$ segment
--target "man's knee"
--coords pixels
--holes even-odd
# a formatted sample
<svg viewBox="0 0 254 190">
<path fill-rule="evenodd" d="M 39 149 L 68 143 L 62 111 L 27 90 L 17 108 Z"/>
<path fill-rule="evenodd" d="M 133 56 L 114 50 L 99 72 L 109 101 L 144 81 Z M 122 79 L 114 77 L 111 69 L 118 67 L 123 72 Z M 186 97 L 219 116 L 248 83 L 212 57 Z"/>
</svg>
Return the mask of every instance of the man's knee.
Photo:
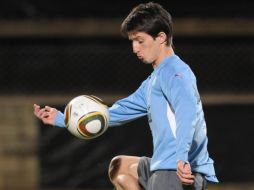
<svg viewBox="0 0 254 190">
<path fill-rule="evenodd" d="M 139 184 L 138 183 L 137 170 L 137 166 L 140 159 L 140 157 L 133 156 L 119 155 L 121 156 L 117 156 L 112 159 L 109 165 L 108 173 L 110 180 L 112 183 L 116 188 L 116 189 L 133 190 L 140 190 Z"/>
<path fill-rule="evenodd" d="M 117 175 L 115 179 L 116 183 L 121 184 L 125 184 L 130 181 L 130 176 L 129 175 L 121 174 L 119 175 Z"/>
<path fill-rule="evenodd" d="M 116 177 L 118 171 L 119 171 L 122 159 L 123 156 L 118 156 L 114 157 L 111 161 L 109 165 L 108 172 L 109 177 L 111 181 Z"/>
<path fill-rule="evenodd" d="M 137 178 L 137 169 L 140 158 L 141 157 L 123 155 L 119 155 L 121 156 L 117 156 L 112 159 L 109 165 L 109 167 L 108 171 L 109 177 L 111 181 L 118 175 L 124 174 L 132 176 L 135 178 Z"/>
</svg>

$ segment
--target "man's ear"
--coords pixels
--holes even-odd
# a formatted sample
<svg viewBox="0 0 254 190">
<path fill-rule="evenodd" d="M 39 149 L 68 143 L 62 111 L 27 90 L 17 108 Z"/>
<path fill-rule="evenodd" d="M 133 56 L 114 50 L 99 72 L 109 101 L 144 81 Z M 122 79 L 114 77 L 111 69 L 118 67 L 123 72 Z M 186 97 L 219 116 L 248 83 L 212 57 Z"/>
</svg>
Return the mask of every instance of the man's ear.
<svg viewBox="0 0 254 190">
<path fill-rule="evenodd" d="M 157 36 L 158 39 L 160 44 L 162 44 L 167 41 L 167 35 L 163 32 L 159 32 Z"/>
</svg>

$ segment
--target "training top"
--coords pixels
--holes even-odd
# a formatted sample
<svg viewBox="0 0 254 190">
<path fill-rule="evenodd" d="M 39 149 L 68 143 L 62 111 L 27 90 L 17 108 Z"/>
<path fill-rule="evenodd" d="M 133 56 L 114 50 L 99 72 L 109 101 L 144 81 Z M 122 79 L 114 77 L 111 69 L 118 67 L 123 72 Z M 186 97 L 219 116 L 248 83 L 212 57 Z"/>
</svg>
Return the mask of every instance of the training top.
<svg viewBox="0 0 254 190">
<path fill-rule="evenodd" d="M 207 145 L 208 142 L 206 124 L 202 106 L 196 83 L 196 79 L 189 66 L 185 63 L 176 55 L 172 55 L 165 58 L 154 70 L 151 74 L 141 85 L 135 92 L 126 98 L 120 100 L 113 104 L 109 109 L 110 117 L 109 126 L 118 126 L 126 123 L 146 115 L 149 123 L 153 139 L 153 154 L 151 160 L 151 171 L 162 170 L 176 170 L 177 165 L 177 161 L 181 160 L 190 163 L 192 172 L 198 172 L 205 175 L 207 180 L 213 182 L 218 182 L 216 177 L 212 159 L 209 156 Z M 63 115 L 59 111 L 54 125 L 60 126 L 64 126 Z"/>
</svg>

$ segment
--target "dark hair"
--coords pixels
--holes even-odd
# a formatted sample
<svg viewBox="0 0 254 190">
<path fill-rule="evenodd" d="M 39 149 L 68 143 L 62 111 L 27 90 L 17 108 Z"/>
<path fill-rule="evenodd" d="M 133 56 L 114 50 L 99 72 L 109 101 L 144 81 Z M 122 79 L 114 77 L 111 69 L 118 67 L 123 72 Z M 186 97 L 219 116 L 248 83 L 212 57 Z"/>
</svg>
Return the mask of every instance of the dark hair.
<svg viewBox="0 0 254 190">
<path fill-rule="evenodd" d="M 134 8 L 132 10 L 123 22 L 121 26 L 121 32 L 123 36 L 127 37 L 129 32 L 144 32 L 150 35 L 154 38 L 158 36 L 159 32 L 164 32 L 167 36 L 167 45 L 171 44 L 172 38 L 172 18 L 169 12 L 166 11 L 161 5 L 157 3 L 150 2 L 145 4 L 140 4 Z"/>
</svg>

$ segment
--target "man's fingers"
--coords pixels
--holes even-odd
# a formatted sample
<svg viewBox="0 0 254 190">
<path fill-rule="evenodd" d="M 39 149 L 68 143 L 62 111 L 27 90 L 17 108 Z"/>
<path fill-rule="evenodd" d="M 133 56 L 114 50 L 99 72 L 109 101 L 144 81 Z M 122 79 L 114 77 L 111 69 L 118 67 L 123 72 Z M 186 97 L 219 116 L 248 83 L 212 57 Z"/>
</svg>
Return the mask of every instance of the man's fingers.
<svg viewBox="0 0 254 190">
<path fill-rule="evenodd" d="M 37 117 L 41 118 L 45 111 L 45 108 L 43 108 L 39 110 L 36 115 Z"/>
<path fill-rule="evenodd" d="M 54 108 L 48 107 L 50 106 L 46 106 L 42 108 L 40 108 L 42 107 L 36 104 L 33 105 L 34 109 L 34 114 L 38 119 L 42 120 L 43 123 L 49 125 L 47 124 L 52 125 L 54 117 L 54 112 L 53 114 Z"/>
<path fill-rule="evenodd" d="M 34 108 L 39 107 L 41 107 L 39 105 L 35 104 L 33 104 Z"/>
<path fill-rule="evenodd" d="M 51 107 L 47 106 L 45 106 L 45 111 L 48 111 L 48 113 L 51 109 Z"/>
<path fill-rule="evenodd" d="M 191 174 L 191 168 L 189 163 L 185 163 L 181 161 L 179 163 L 178 161 L 177 170 L 178 172 L 184 174 Z"/>
<path fill-rule="evenodd" d="M 190 183 L 186 183 L 182 182 L 183 185 L 191 185 L 195 182 Z"/>
<path fill-rule="evenodd" d="M 188 173 L 181 172 L 180 170 L 176 170 L 178 171 L 176 172 L 178 176 L 183 184 L 190 184 L 194 183 L 195 176 L 188 172 Z"/>
<path fill-rule="evenodd" d="M 194 175 L 190 175 L 192 174 L 191 169 L 191 168 L 190 164 L 183 161 L 179 161 L 177 164 L 177 169 L 176 173 L 180 180 L 184 185 L 192 185 L 194 182 L 195 177 Z"/>
<path fill-rule="evenodd" d="M 184 173 L 177 171 L 178 176 L 182 177 L 180 178 L 194 179 L 195 177 L 196 176 L 189 174 L 191 173 Z"/>
<path fill-rule="evenodd" d="M 194 181 L 195 176 L 191 175 L 185 175 L 187 174 L 181 175 L 177 172 L 177 176 L 180 178 L 181 182 L 185 185 L 191 185 L 195 182 Z"/>
<path fill-rule="evenodd" d="M 34 109 L 34 113 L 36 113 L 40 110 L 40 106 L 36 104 L 33 105 Z"/>
<path fill-rule="evenodd" d="M 41 114 L 41 118 L 48 118 L 49 117 L 49 113 L 46 111 Z"/>
<path fill-rule="evenodd" d="M 189 163 L 185 163 L 183 167 L 184 171 L 187 172 L 191 173 L 191 168 Z"/>
</svg>

